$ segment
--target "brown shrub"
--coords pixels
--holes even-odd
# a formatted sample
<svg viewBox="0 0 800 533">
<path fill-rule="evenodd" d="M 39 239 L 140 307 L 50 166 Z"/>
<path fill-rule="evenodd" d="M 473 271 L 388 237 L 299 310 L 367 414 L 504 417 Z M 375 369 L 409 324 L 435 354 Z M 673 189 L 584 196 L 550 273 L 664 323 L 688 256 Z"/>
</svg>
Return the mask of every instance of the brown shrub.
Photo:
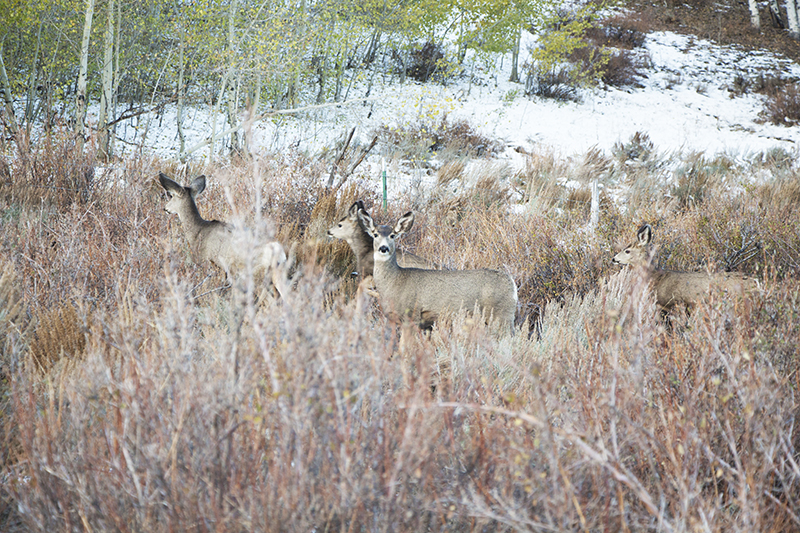
<svg viewBox="0 0 800 533">
<path fill-rule="evenodd" d="M 420 82 L 426 82 L 437 73 L 441 73 L 442 69 L 442 63 L 445 57 L 443 48 L 439 45 L 429 41 L 420 47 L 413 50 L 410 54 L 410 59 L 409 64 L 406 68 L 406 75 Z"/>
<path fill-rule="evenodd" d="M 593 42 L 597 45 L 631 50 L 642 46 L 645 40 L 646 34 L 650 31 L 647 23 L 640 18 L 635 16 L 622 16 L 620 15 L 603 20 L 599 25 L 591 27 L 586 33 L 585 37 Z"/>
<path fill-rule="evenodd" d="M 788 84 L 780 89 L 770 91 L 767 95 L 767 99 L 764 105 L 764 109 L 759 116 L 776 125 L 793 126 L 800 122 L 800 92 L 795 84 Z"/>
<path fill-rule="evenodd" d="M 602 75 L 602 79 L 605 84 L 615 87 L 623 87 L 627 86 L 638 87 L 643 87 L 640 80 L 644 77 L 642 71 L 646 66 L 644 61 L 625 51 L 618 51 L 610 54 Z"/>
<path fill-rule="evenodd" d="M 12 165 L 0 174 L 0 193 L 7 203 L 29 206 L 52 205 L 62 209 L 74 203 L 83 204 L 97 201 L 107 194 L 106 184 L 96 179 L 94 165 L 94 143 L 90 142 L 83 151 L 79 150 L 71 132 L 59 130 L 52 130 L 35 141 L 26 137 L 23 131 L 17 135 L 17 154 Z"/>
<path fill-rule="evenodd" d="M 419 160 L 425 160 L 435 153 L 445 159 L 452 159 L 458 157 L 488 157 L 501 151 L 503 147 L 500 142 L 489 138 L 477 131 L 465 120 L 459 120 L 452 123 L 445 114 L 438 123 L 424 123 L 407 127 L 389 128 L 385 126 L 381 127 L 374 133 L 385 144 L 398 147 L 400 152 L 412 159 Z"/>
<path fill-rule="evenodd" d="M 83 356 L 86 345 L 86 335 L 88 328 L 84 318 L 80 317 L 74 304 L 69 301 L 55 307 L 41 310 L 34 320 L 36 324 L 29 350 L 29 357 L 38 370 L 46 372 L 57 364 L 65 362 L 74 367 Z"/>
</svg>

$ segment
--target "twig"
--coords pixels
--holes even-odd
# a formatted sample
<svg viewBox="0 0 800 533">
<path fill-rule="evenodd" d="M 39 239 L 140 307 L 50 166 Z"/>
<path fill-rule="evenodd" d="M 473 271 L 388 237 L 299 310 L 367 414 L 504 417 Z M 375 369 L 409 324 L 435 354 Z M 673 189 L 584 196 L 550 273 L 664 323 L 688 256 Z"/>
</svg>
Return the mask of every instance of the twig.
<svg viewBox="0 0 800 533">
<path fill-rule="evenodd" d="M 372 149 L 376 145 L 378 140 L 377 134 L 367 148 L 362 148 L 361 153 L 358 158 L 352 166 L 343 174 L 339 183 L 334 190 L 338 190 L 346 181 L 346 180 L 364 160 L 366 156 Z"/>
<path fill-rule="evenodd" d="M 345 156 L 347 149 L 350 144 L 356 128 L 354 126 L 350 132 L 346 139 L 341 152 L 337 159 L 332 166 L 328 180 L 326 184 L 326 188 L 330 188 L 333 183 L 335 171 L 343 160 Z"/>
</svg>

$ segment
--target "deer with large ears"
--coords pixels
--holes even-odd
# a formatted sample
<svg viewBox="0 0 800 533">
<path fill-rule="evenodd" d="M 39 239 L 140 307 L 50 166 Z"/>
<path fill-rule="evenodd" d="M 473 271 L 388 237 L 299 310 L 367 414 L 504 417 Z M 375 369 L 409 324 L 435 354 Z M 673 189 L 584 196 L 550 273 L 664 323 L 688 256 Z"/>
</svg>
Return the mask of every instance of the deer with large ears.
<svg viewBox="0 0 800 533">
<path fill-rule="evenodd" d="M 373 239 L 374 266 L 373 275 L 384 312 L 416 322 L 420 327 L 427 328 L 443 315 L 454 313 L 462 309 L 472 313 L 475 309 L 487 319 L 497 324 L 501 330 L 513 333 L 517 301 L 517 288 L 513 279 L 506 273 L 493 270 L 429 270 L 399 267 L 397 260 L 396 240 L 413 227 L 414 216 L 410 211 L 402 216 L 394 226 L 376 226 L 368 213 L 359 210 L 358 215 Z"/>
<path fill-rule="evenodd" d="M 727 292 L 741 294 L 746 291 L 758 288 L 758 281 L 740 273 L 728 272 L 715 273 L 674 271 L 659 269 L 652 266 L 652 255 L 650 248 L 653 235 L 652 227 L 648 224 L 644 224 L 637 231 L 636 240 L 613 257 L 612 262 L 616 264 L 636 266 L 644 268 L 655 290 L 657 304 L 662 311 L 668 311 L 677 304 L 694 305 L 705 297 L 712 288 L 718 288 Z"/>
<path fill-rule="evenodd" d="M 233 274 L 242 271 L 247 263 L 248 255 L 252 257 L 253 265 L 253 273 L 256 279 L 271 279 L 275 289 L 284 297 L 288 287 L 286 273 L 290 266 L 283 245 L 274 241 L 261 244 L 256 249 L 246 250 L 236 241 L 233 227 L 225 222 L 203 219 L 198 211 L 195 199 L 205 189 L 206 183 L 205 175 L 195 178 L 190 186 L 185 187 L 170 179 L 165 174 L 160 173 L 159 182 L 166 191 L 169 198 L 163 209 L 169 213 L 178 215 L 194 261 L 199 263 L 203 261 L 211 261 L 225 272 L 227 283 Z"/>
<path fill-rule="evenodd" d="M 327 231 L 328 236 L 345 240 L 348 244 L 356 257 L 356 270 L 364 279 L 373 275 L 374 264 L 373 247 L 373 237 L 366 229 L 359 218 L 358 213 L 362 211 L 368 214 L 362 201 L 358 200 L 352 204 L 345 215 Z M 412 253 L 397 249 L 397 261 L 400 266 L 427 269 L 437 269 L 437 265 Z"/>
</svg>

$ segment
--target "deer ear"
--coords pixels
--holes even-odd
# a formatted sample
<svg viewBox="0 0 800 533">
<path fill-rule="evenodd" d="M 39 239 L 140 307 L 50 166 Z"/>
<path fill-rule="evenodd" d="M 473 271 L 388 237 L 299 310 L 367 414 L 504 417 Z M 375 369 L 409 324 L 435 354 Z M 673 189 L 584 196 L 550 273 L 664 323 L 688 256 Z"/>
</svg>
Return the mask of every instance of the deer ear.
<svg viewBox="0 0 800 533">
<path fill-rule="evenodd" d="M 363 209 L 358 211 L 358 215 L 359 219 L 363 225 L 370 233 L 374 233 L 375 229 L 373 220 L 369 214 Z"/>
<path fill-rule="evenodd" d="M 645 224 L 640 227 L 637 233 L 638 245 L 643 247 L 648 245 L 652 239 L 652 229 L 649 224 Z"/>
<path fill-rule="evenodd" d="M 167 177 L 164 173 L 159 173 L 159 181 L 161 185 L 164 189 L 170 193 L 177 194 L 183 194 L 184 188 L 176 182 Z"/>
<path fill-rule="evenodd" d="M 348 216 L 352 219 L 357 219 L 359 210 L 363 210 L 363 204 L 360 200 L 353 203 L 348 210 Z"/>
<path fill-rule="evenodd" d="M 205 190 L 206 184 L 206 179 L 204 175 L 201 175 L 193 180 L 192 184 L 190 188 L 191 194 L 193 198 L 197 196 Z"/>
<path fill-rule="evenodd" d="M 409 231 L 412 227 L 414 222 L 414 217 L 413 213 L 409 211 L 400 218 L 394 228 L 394 233 L 398 236 Z"/>
</svg>

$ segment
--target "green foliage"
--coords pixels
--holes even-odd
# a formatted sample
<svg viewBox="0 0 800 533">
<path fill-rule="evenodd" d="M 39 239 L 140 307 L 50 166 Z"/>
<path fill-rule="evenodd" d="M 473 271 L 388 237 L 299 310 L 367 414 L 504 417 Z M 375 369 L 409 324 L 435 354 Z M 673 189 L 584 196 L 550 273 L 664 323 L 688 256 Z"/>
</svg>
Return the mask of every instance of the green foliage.
<svg viewBox="0 0 800 533">
<path fill-rule="evenodd" d="M 576 12 L 567 16 L 560 14 L 549 21 L 550 29 L 540 36 L 538 46 L 531 51 L 531 63 L 527 65 L 529 85 L 535 81 L 564 77 L 571 86 L 581 87 L 595 85 L 602 77 L 605 67 L 609 60 L 609 51 L 602 49 L 597 49 L 584 39 L 585 32 L 591 27 L 596 17 L 595 6 L 587 5 Z M 579 56 L 580 60 L 572 61 Z"/>
<path fill-rule="evenodd" d="M 513 49 L 520 32 L 524 29 L 539 25 L 558 4 L 550 0 L 538 0 L 529 2 L 518 0 L 497 0 L 486 2 L 479 0 L 468 0 L 454 4 L 458 12 L 460 32 L 459 46 L 463 51 L 470 49 L 480 52 L 507 52 Z"/>
</svg>

